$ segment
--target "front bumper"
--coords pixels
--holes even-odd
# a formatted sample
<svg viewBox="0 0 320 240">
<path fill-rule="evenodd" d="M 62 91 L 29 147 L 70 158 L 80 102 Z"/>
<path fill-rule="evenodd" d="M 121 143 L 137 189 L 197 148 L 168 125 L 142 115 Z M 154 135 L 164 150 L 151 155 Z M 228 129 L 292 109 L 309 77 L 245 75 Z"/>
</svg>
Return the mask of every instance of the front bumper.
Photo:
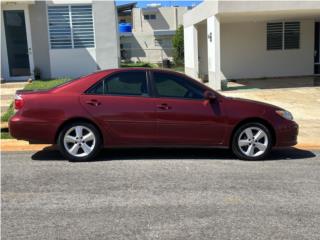
<svg viewBox="0 0 320 240">
<path fill-rule="evenodd" d="M 276 138 L 277 138 L 276 142 L 275 147 L 286 147 L 293 146 L 297 144 L 297 139 L 299 131 L 299 127 L 297 123 L 293 121 L 286 121 L 286 123 L 281 125 L 276 131 Z"/>
</svg>

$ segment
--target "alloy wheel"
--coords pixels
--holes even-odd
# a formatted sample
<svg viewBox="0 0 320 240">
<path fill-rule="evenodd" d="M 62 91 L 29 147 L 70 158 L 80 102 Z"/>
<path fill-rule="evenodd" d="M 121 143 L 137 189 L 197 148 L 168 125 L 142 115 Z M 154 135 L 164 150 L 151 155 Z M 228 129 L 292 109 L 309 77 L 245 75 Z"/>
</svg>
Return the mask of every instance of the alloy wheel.
<svg viewBox="0 0 320 240">
<path fill-rule="evenodd" d="M 96 137 L 92 130 L 87 127 L 78 125 L 79 126 L 74 126 L 69 129 L 65 134 L 63 138 L 63 142 L 64 146 L 68 153 L 75 157 L 85 157 L 89 155 L 94 150 L 96 143 Z"/>
<path fill-rule="evenodd" d="M 269 142 L 267 133 L 262 129 L 258 127 L 248 127 L 241 132 L 238 139 L 238 145 L 240 150 L 245 156 L 252 157 L 258 157 L 264 154 L 268 147 Z"/>
</svg>

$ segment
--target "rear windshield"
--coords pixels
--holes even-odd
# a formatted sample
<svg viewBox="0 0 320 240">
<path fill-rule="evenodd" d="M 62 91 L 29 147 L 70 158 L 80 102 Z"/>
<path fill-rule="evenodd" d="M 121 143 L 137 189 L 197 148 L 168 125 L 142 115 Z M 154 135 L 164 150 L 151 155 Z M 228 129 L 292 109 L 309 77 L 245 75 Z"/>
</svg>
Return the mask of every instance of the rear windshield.
<svg viewBox="0 0 320 240">
<path fill-rule="evenodd" d="M 82 76 L 77 78 L 71 79 L 65 79 L 65 81 L 51 88 L 51 89 L 55 89 L 69 84 L 73 82 L 88 76 L 87 74 L 86 76 Z"/>
</svg>

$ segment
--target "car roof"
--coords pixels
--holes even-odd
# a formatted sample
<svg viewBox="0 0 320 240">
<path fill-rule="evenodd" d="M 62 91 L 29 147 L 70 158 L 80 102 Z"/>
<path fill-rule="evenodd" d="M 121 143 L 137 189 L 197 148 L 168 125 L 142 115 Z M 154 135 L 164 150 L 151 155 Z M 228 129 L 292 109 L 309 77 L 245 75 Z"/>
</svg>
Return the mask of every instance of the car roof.
<svg viewBox="0 0 320 240">
<path fill-rule="evenodd" d="M 184 73 L 183 73 L 168 69 L 156 68 L 138 67 L 127 67 L 123 68 L 117 68 L 102 70 L 95 73 L 99 73 L 106 72 L 104 73 L 121 72 L 127 72 L 140 70 L 147 71 L 159 71 L 168 73 L 179 74 L 184 75 Z"/>
</svg>

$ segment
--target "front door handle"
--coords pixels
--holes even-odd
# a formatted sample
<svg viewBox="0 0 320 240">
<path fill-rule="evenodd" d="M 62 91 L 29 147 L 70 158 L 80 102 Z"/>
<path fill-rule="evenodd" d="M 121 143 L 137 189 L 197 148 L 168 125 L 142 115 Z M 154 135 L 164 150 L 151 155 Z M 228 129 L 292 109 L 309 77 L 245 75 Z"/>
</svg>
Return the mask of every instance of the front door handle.
<svg viewBox="0 0 320 240">
<path fill-rule="evenodd" d="M 166 110 L 170 110 L 171 108 L 168 104 L 164 103 L 157 105 L 158 110 L 159 109 Z"/>
<path fill-rule="evenodd" d="M 86 100 L 86 104 L 93 106 L 98 106 L 102 104 L 98 101 L 94 99 L 92 99 L 87 101 Z"/>
</svg>

